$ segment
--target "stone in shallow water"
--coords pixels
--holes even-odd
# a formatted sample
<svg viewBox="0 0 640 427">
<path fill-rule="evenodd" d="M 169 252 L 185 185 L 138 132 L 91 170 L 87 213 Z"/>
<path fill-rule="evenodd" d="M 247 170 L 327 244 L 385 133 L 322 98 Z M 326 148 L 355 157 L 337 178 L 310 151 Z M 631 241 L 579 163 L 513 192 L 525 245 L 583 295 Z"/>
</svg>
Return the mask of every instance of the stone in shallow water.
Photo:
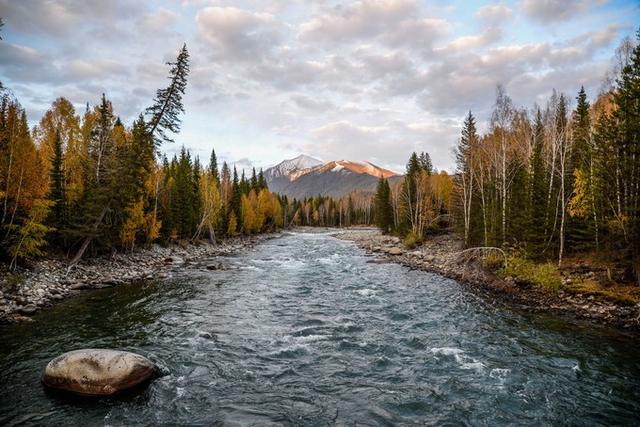
<svg viewBox="0 0 640 427">
<path fill-rule="evenodd" d="M 111 395 L 130 388 L 149 380 L 156 376 L 158 372 L 156 365 L 145 357 L 134 353 L 105 349 L 83 349 L 66 353 L 50 361 L 46 367 L 42 380 L 44 385 L 48 387 L 85 395 Z"/>
</svg>

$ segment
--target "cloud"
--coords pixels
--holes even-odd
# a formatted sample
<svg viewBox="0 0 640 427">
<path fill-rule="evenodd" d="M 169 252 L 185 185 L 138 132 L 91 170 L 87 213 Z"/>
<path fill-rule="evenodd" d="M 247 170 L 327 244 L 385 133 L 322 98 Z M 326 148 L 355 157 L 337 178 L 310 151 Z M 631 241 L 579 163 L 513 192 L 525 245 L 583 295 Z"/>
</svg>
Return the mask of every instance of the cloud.
<svg viewBox="0 0 640 427">
<path fill-rule="evenodd" d="M 521 0 L 521 8 L 524 14 L 533 20 L 546 25 L 570 20 L 579 16 L 589 9 L 596 6 L 606 3 L 606 0 Z"/>
<path fill-rule="evenodd" d="M 66 96 L 81 109 L 85 101 L 96 102 L 103 90 L 112 99 L 119 115 L 127 123 L 150 102 L 157 88 L 166 85 L 167 68 L 162 62 L 174 60 L 177 49 L 186 41 L 191 54 L 191 68 L 185 102 L 182 133 L 175 139 L 204 157 L 212 144 L 229 159 L 249 158 L 256 165 L 264 165 L 304 151 L 327 160 L 342 158 L 371 161 L 401 171 L 411 151 L 430 151 L 438 168 L 451 166 L 450 149 L 458 136 L 461 117 L 471 108 L 481 123 L 491 111 L 496 84 L 503 84 L 517 105 L 543 104 L 552 87 L 572 95 L 583 83 L 592 94 L 597 90 L 615 44 L 637 24 L 638 9 L 613 4 L 599 8 L 600 0 L 485 2 L 474 8 L 465 5 L 439 7 L 421 0 L 313 0 L 309 1 L 259 0 L 183 0 L 176 2 L 77 0 L 0 0 L 0 9 L 6 22 L 0 47 L 0 80 L 13 90 L 31 114 L 29 118 L 34 123 L 57 96 Z M 538 24 L 554 24 L 571 20 L 575 14 L 580 21 L 541 33 Z"/>
<path fill-rule="evenodd" d="M 315 17 L 311 20 L 300 25 L 300 38 L 306 41 L 316 41 L 343 42 L 357 39 L 374 37 L 384 32 L 395 23 L 400 22 L 416 11 L 416 3 L 412 0 L 361 0 L 347 6 L 340 5 L 333 8 L 327 13 Z"/>
<path fill-rule="evenodd" d="M 396 171 L 402 171 L 411 152 L 429 151 L 432 156 L 435 166 L 439 168 L 447 168 L 450 164 L 451 149 L 455 143 L 459 128 L 458 120 L 440 120 L 436 119 L 426 122 L 417 121 L 411 122 L 397 119 L 388 121 L 372 126 L 353 123 L 347 120 L 342 120 L 329 123 L 312 130 L 311 134 L 312 142 L 300 145 L 299 150 L 329 159 L 339 159 L 368 160 Z M 317 144 L 322 144 L 322 152 L 317 152 Z M 366 158 L 362 157 L 366 152 Z"/>
<path fill-rule="evenodd" d="M 467 51 L 471 49 L 476 49 L 485 47 L 501 39 L 503 32 L 499 27 L 491 26 L 486 29 L 481 33 L 477 35 L 459 37 L 455 39 L 440 51 L 448 52 Z"/>
<path fill-rule="evenodd" d="M 8 26 L 20 32 L 28 34 L 41 34 L 57 36 L 75 33 L 84 25 L 91 23 L 93 27 L 114 27 L 110 23 L 125 20 L 139 15 L 143 8 L 141 2 L 132 2 L 121 0 L 106 1 L 98 0 L 68 0 L 54 1 L 22 0 L 18 1 L 10 0 L 0 0 L 0 9 Z"/>
<path fill-rule="evenodd" d="M 41 66 L 45 64 L 47 59 L 44 55 L 37 50 L 33 48 L 26 46 L 14 44 L 7 42 L 2 42 L 0 45 L 0 62 L 2 62 L 3 66 L 14 67 L 28 67 Z"/>
<path fill-rule="evenodd" d="M 491 4 L 480 7 L 476 13 L 475 16 L 487 24 L 491 26 L 499 25 L 503 23 L 507 20 L 512 17 L 512 10 L 507 6 L 503 4 Z"/>
<path fill-rule="evenodd" d="M 147 13 L 140 19 L 139 28 L 148 33 L 153 35 L 164 34 L 170 31 L 170 30 L 175 24 L 179 16 L 173 11 L 163 8 Z"/>
<path fill-rule="evenodd" d="M 249 61 L 261 58 L 267 54 L 278 44 L 279 36 L 274 25 L 274 18 L 271 14 L 251 12 L 233 7 L 207 7 L 200 10 L 195 17 L 199 33 L 209 47 L 214 49 L 214 55 L 216 59 L 231 60 L 244 60 Z"/>
<path fill-rule="evenodd" d="M 336 6 L 329 11 L 301 24 L 298 36 L 303 42 L 312 43 L 353 43 L 376 39 L 385 44 L 392 47 L 410 46 L 424 48 L 428 48 L 434 40 L 443 35 L 449 28 L 448 21 L 438 18 L 420 17 L 418 3 L 414 0 L 361 0 L 347 6 Z"/>
<path fill-rule="evenodd" d="M 111 78 L 115 75 L 125 76 L 129 75 L 128 69 L 121 62 L 113 61 L 115 60 L 104 59 L 88 61 L 80 59 L 76 59 L 69 62 L 65 67 L 70 74 L 69 78 L 87 80 L 85 79 L 107 78 Z"/>
<path fill-rule="evenodd" d="M 304 95 L 295 95 L 290 98 L 297 106 L 303 109 L 315 111 L 323 111 L 331 109 L 335 107 L 332 102 L 325 99 L 317 99 L 310 96 Z"/>
</svg>

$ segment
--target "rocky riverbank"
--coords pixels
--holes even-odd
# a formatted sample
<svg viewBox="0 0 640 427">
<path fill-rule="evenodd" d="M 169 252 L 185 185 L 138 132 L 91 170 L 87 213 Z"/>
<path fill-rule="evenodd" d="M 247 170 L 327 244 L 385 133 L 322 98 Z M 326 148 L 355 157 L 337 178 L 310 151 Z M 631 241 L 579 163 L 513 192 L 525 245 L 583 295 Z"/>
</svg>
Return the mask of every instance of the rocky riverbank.
<svg viewBox="0 0 640 427">
<path fill-rule="evenodd" d="M 336 238 L 352 241 L 371 255 L 377 257 L 371 262 L 395 262 L 413 268 L 437 273 L 490 293 L 499 301 L 530 311 L 542 311 L 569 314 L 581 319 L 585 319 L 640 333 L 640 303 L 632 304 L 612 301 L 604 298 L 574 291 L 570 286 L 563 286 L 558 292 L 553 292 L 521 283 L 513 277 L 500 278 L 483 266 L 480 260 L 470 258 L 461 254 L 462 248 L 462 240 L 451 234 L 436 236 L 426 241 L 417 249 L 407 249 L 397 237 L 382 235 L 379 231 L 372 229 L 364 230 L 348 230 L 337 234 Z M 563 272 L 563 284 L 569 284 L 577 279 L 570 273 Z"/>
<path fill-rule="evenodd" d="M 68 263 L 64 260 L 47 259 L 37 262 L 31 269 L 14 272 L 0 271 L 0 324 L 32 320 L 29 316 L 41 309 L 87 289 L 99 289 L 137 280 L 166 278 L 174 268 L 206 258 L 235 254 L 251 247 L 262 241 L 278 235 L 276 233 L 255 236 L 233 238 L 214 245 L 204 241 L 197 244 L 173 245 L 166 247 L 155 245 L 148 249 L 137 250 L 132 253 L 121 253 L 84 260 L 68 271 Z M 213 263 L 206 268 L 213 270 L 219 268 L 219 264 Z"/>
</svg>

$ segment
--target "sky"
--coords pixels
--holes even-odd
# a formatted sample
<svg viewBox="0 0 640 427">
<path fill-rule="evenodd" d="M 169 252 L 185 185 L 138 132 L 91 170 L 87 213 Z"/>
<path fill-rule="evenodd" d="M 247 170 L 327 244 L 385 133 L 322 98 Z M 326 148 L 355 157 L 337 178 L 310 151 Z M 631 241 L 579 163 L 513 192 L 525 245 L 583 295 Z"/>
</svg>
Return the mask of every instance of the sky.
<svg viewBox="0 0 640 427">
<path fill-rule="evenodd" d="M 117 114 L 128 124 L 151 103 L 156 89 L 166 86 L 168 69 L 164 62 L 173 60 L 184 42 L 192 55 L 182 127 L 174 142 L 161 148 L 170 156 L 184 146 L 206 163 L 213 147 L 219 159 L 245 167 L 265 168 L 302 153 L 327 161 L 342 159 L 370 162 L 400 172 L 412 151 L 429 152 L 437 169 L 453 170 L 452 149 L 457 143 L 463 118 L 469 110 L 474 111 L 481 129 L 487 127 L 498 83 L 504 86 L 517 106 L 544 105 L 554 88 L 573 99 L 582 84 L 593 99 L 601 89 L 615 50 L 624 37 L 633 37 L 640 23 L 640 3 L 636 0 L 523 0 L 502 2 L 389 0 L 332 1 L 328 0 L 169 0 L 165 1 L 83 0 L 0 0 L 0 15 L 5 23 L 0 44 L 0 79 L 20 101 L 34 126 L 57 97 L 66 96 L 81 114 L 87 104 L 96 105 L 103 92 L 112 101 Z"/>
</svg>

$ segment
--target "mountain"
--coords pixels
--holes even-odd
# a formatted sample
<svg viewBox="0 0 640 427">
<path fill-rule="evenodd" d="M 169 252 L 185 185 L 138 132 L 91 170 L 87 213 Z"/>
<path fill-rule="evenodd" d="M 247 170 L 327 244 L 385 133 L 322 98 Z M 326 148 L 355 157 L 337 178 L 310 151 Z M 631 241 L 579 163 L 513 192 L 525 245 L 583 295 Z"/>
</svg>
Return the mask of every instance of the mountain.
<svg viewBox="0 0 640 427">
<path fill-rule="evenodd" d="M 355 191 L 374 193 L 380 175 L 393 180 L 401 177 L 394 172 L 380 167 L 368 162 L 357 162 L 345 160 L 331 161 L 323 164 L 316 159 L 306 156 L 299 156 L 294 159 L 288 160 L 266 170 L 264 174 L 270 190 L 290 197 L 299 199 L 321 195 L 326 195 L 334 197 L 340 197 Z"/>
<path fill-rule="evenodd" d="M 314 167 L 322 164 L 322 162 L 315 158 L 303 154 L 291 159 L 285 160 L 280 163 L 279 164 L 264 171 L 264 176 L 268 183 L 280 177 L 286 177 L 291 172 Z"/>
</svg>

